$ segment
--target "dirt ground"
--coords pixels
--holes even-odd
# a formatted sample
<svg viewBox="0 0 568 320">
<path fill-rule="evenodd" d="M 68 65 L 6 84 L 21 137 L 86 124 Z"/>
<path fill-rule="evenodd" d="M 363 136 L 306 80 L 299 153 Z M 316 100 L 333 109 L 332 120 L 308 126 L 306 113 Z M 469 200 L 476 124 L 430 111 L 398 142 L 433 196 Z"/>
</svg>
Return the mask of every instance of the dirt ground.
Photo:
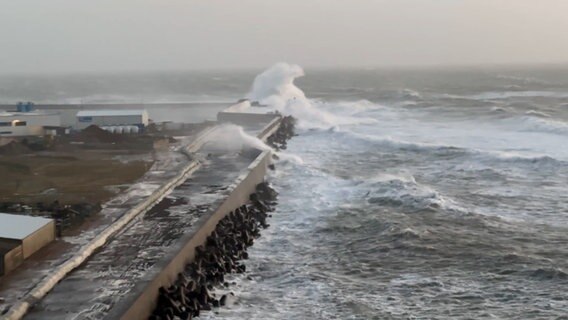
<svg viewBox="0 0 568 320">
<path fill-rule="evenodd" d="M 111 153 L 80 151 L 76 150 L 72 153 L 38 153 L 0 156 L 0 202 L 35 203 L 40 202 L 49 203 L 57 200 L 63 204 L 70 204 L 83 202 L 92 203 L 103 203 L 123 188 L 143 176 L 153 163 L 146 158 L 140 157 L 131 160 L 117 159 L 116 150 Z"/>
</svg>

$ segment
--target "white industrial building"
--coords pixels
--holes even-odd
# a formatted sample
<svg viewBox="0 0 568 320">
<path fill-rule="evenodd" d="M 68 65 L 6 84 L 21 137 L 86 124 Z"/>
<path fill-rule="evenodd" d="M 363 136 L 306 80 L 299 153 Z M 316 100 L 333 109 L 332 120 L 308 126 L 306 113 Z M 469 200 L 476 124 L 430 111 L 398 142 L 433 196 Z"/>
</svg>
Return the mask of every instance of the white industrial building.
<svg viewBox="0 0 568 320">
<path fill-rule="evenodd" d="M 10 137 L 33 136 L 41 136 L 52 131 L 46 132 L 46 128 L 52 128 L 61 127 L 61 118 L 58 113 L 38 112 L 0 112 L 0 137 Z"/>
<path fill-rule="evenodd" d="M 24 260 L 54 240 L 56 236 L 56 229 L 54 220 L 38 217 L 0 213 L 0 276 L 1 276 L 15 269 L 22 264 Z"/>
<path fill-rule="evenodd" d="M 96 125 L 100 127 L 125 127 L 134 126 L 140 129 L 140 130 L 147 126 L 149 121 L 149 116 L 147 110 L 130 110 L 127 109 L 123 110 L 82 110 L 77 113 L 77 120 L 76 129 L 84 129 L 92 125 Z"/>
</svg>

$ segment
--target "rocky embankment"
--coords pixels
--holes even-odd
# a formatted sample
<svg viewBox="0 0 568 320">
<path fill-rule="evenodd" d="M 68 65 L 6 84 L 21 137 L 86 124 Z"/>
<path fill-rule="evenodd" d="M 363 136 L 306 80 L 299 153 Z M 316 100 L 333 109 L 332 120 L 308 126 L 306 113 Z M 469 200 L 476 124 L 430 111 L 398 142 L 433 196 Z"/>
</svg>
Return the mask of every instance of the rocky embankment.
<svg viewBox="0 0 568 320">
<path fill-rule="evenodd" d="M 291 116 L 286 116 L 282 118 L 280 126 L 276 132 L 267 139 L 266 143 L 271 147 L 277 151 L 281 150 L 285 150 L 287 147 L 287 141 L 292 138 L 295 134 L 295 129 L 296 119 Z"/>
<path fill-rule="evenodd" d="M 259 237 L 261 229 L 269 227 L 266 221 L 276 202 L 277 193 L 266 183 L 261 183 L 256 187 L 256 192 L 250 196 L 250 203 L 242 206 L 230 213 L 217 224 L 216 228 L 207 239 L 205 244 L 196 248 L 196 254 L 195 261 L 188 265 L 183 273 L 179 274 L 177 281 L 168 288 L 161 288 L 156 309 L 150 319 L 190 319 L 199 316 L 200 312 L 225 305 L 228 297 L 224 295 L 218 297 L 210 291 L 216 286 L 229 287 L 229 283 L 225 281 L 225 274 L 244 273 L 246 268 L 242 261 L 248 259 L 247 248 L 253 245 L 255 239 Z"/>
</svg>

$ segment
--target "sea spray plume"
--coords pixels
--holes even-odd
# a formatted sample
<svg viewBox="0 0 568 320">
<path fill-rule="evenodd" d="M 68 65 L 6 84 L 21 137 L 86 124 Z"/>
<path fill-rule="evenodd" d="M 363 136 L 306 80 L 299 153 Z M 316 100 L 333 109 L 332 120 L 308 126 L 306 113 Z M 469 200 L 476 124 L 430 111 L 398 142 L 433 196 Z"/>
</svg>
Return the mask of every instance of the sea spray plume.
<svg viewBox="0 0 568 320">
<path fill-rule="evenodd" d="M 339 113 L 337 109 L 335 110 L 337 113 L 330 112 L 328 103 L 315 101 L 305 98 L 299 98 L 287 100 L 285 104 L 280 108 L 276 107 L 279 112 L 285 115 L 290 115 L 299 120 L 299 127 L 306 129 L 329 129 L 344 125 L 365 124 L 376 124 L 378 120 L 366 117 L 357 117 L 351 115 L 351 111 Z"/>
<path fill-rule="evenodd" d="M 303 165 L 303 160 L 299 157 L 295 155 L 279 152 L 275 150 L 258 138 L 247 133 L 246 133 L 242 127 L 232 124 L 223 124 L 216 128 L 208 137 L 202 148 L 203 151 L 211 153 L 224 153 L 239 152 L 245 149 L 256 149 L 264 151 L 270 150 L 277 156 L 280 161 L 285 161 Z"/>
<path fill-rule="evenodd" d="M 295 87 L 294 81 L 296 78 L 304 76 L 304 71 L 300 66 L 281 62 L 274 65 L 257 76 L 254 81 L 251 91 L 248 95 L 248 98 L 253 101 L 257 101 L 263 104 L 273 104 L 275 99 L 281 103 L 291 99 L 305 99 L 305 95 L 303 91 L 296 86 Z"/>
<path fill-rule="evenodd" d="M 293 83 L 296 78 L 304 76 L 304 72 L 302 68 L 297 65 L 282 63 L 278 63 L 257 76 L 254 81 L 251 91 L 248 95 L 249 99 L 260 103 L 279 112 L 284 115 L 291 115 L 298 120 L 298 127 L 306 129 L 328 129 L 339 125 L 343 125 L 367 123 L 376 123 L 375 119 L 352 117 L 348 115 L 338 116 L 324 109 L 327 105 L 324 103 L 317 103 L 307 98 L 303 91 Z"/>
<path fill-rule="evenodd" d="M 261 150 L 273 150 L 261 140 L 245 132 L 242 127 L 232 124 L 223 124 L 216 128 L 208 137 L 202 149 L 209 152 L 218 152 L 222 153 L 227 152 L 237 152 L 244 149 L 253 148 Z"/>
</svg>

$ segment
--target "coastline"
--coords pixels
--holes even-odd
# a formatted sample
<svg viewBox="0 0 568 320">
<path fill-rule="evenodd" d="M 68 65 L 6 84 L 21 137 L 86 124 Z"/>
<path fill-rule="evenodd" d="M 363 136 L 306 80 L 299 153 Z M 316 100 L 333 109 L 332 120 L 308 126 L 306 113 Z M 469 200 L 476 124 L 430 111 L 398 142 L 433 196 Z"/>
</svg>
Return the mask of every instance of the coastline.
<svg viewBox="0 0 568 320">
<path fill-rule="evenodd" d="M 4 315 L 8 319 L 18 319 L 24 316 L 31 306 L 35 305 L 71 272 L 82 264 L 94 252 L 99 253 L 98 248 L 105 246 L 112 237 L 137 216 L 147 212 L 178 186 L 184 183 L 189 176 L 201 167 L 200 160 L 196 160 L 195 153 L 203 144 L 206 140 L 206 136 L 213 131 L 214 127 L 205 130 L 191 143 L 175 151 L 184 156 L 185 160 L 180 161 L 179 155 L 173 167 L 169 167 L 167 163 L 160 163 L 154 166 L 145 177 L 165 176 L 163 170 L 167 168 L 168 176 L 177 176 L 160 187 L 154 185 L 146 188 L 146 194 L 152 194 L 149 198 L 137 205 L 112 223 L 102 233 L 90 230 L 91 234 L 100 233 L 95 237 L 91 238 L 90 242 L 81 246 L 81 251 L 61 264 L 56 273 L 53 269 L 44 270 L 44 275 L 49 272 L 52 276 L 45 275 L 39 283 L 21 299 Z M 262 152 L 261 160 L 253 162 L 254 166 L 263 169 L 258 173 L 253 174 L 255 183 L 264 179 L 264 171 L 268 165 L 270 151 Z M 261 139 L 265 140 L 279 128 L 279 121 L 273 121 L 263 128 L 252 129 Z M 120 200 L 114 199 L 110 203 L 115 204 L 119 202 L 124 206 L 134 203 L 123 194 L 119 196 Z M 247 200 L 250 192 L 246 191 L 238 200 L 239 205 Z M 238 188 L 244 182 L 238 179 L 234 181 L 230 188 Z M 174 168 L 178 168 L 183 167 L 180 174 L 175 172 Z M 102 211 L 109 210 L 107 205 Z M 137 190 L 139 197 L 141 190 Z M 186 164 L 181 166 L 180 162 Z M 227 195 L 231 193 L 223 192 Z"/>
</svg>

